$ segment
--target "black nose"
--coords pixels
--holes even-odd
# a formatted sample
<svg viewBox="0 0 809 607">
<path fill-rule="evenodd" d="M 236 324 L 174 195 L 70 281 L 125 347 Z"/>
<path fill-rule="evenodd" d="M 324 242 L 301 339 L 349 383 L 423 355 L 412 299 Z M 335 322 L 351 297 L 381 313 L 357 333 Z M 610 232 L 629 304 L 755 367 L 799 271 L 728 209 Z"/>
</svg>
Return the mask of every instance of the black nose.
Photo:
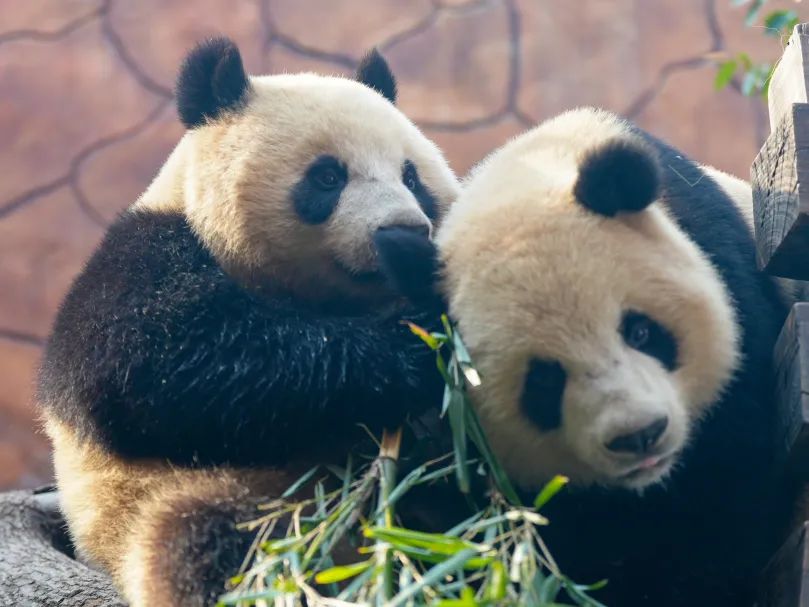
<svg viewBox="0 0 809 607">
<path fill-rule="evenodd" d="M 429 224 L 423 223 L 417 224 L 397 224 L 385 225 L 378 228 L 378 232 L 387 233 L 392 235 L 398 232 L 401 233 L 414 234 L 425 238 L 429 236 L 430 230 Z"/>
<path fill-rule="evenodd" d="M 619 436 L 613 439 L 606 444 L 607 449 L 616 452 L 623 452 L 637 454 L 643 454 L 651 450 L 666 430 L 668 423 L 668 417 L 662 417 L 645 427 L 637 431 Z"/>
</svg>

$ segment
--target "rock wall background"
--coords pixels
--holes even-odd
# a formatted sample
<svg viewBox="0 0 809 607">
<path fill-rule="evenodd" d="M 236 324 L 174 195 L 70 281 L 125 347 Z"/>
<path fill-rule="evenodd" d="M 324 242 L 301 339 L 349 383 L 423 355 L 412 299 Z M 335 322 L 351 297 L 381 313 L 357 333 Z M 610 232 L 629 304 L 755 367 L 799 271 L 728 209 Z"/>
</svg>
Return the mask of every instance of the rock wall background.
<svg viewBox="0 0 809 607">
<path fill-rule="evenodd" d="M 310 71 L 348 74 L 365 50 L 376 44 L 389 60 L 399 80 L 400 107 L 443 147 L 455 169 L 462 174 L 488 151 L 529 126 L 564 109 L 583 104 L 599 105 L 626 115 L 698 159 L 744 176 L 769 129 L 762 101 L 743 97 L 735 90 L 713 91 L 715 58 L 723 52 L 745 50 L 757 59 L 776 59 L 781 53 L 780 41 L 743 26 L 743 9 L 732 9 L 727 0 L 301 0 L 0 0 L 0 317 L 0 488 L 33 486 L 51 479 L 48 446 L 36 429 L 31 389 L 38 359 L 58 303 L 112 218 L 143 190 L 182 133 L 171 102 L 174 73 L 184 52 L 203 36 L 225 32 L 239 43 L 249 72 Z M 783 1 L 807 21 L 809 6 Z"/>
</svg>

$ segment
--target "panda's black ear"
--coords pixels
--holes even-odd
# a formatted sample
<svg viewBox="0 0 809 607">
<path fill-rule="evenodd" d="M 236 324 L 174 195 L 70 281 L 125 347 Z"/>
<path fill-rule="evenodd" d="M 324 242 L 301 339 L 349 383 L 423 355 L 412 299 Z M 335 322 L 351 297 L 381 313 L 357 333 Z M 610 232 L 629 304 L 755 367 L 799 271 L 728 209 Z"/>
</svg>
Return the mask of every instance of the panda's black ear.
<svg viewBox="0 0 809 607">
<path fill-rule="evenodd" d="M 189 129 L 202 125 L 205 121 L 217 118 L 225 111 L 235 109 L 244 103 L 249 89 L 249 82 L 238 47 L 228 38 L 220 37 L 204 41 L 188 54 L 183 62 L 176 85 L 176 94 L 178 113 L 184 125 Z"/>
<path fill-rule="evenodd" d="M 391 102 L 395 104 L 397 93 L 397 87 L 395 79 L 387 63 L 380 53 L 374 48 L 364 56 L 359 65 L 355 76 L 356 80 L 380 93 Z"/>
<path fill-rule="evenodd" d="M 607 143 L 588 153 L 581 162 L 578 178 L 574 188 L 574 194 L 578 202 L 590 210 L 603 216 L 612 217 L 621 212 L 633 213 L 641 211 L 657 199 L 660 187 L 660 168 L 655 153 L 640 140 L 618 139 Z"/>
</svg>

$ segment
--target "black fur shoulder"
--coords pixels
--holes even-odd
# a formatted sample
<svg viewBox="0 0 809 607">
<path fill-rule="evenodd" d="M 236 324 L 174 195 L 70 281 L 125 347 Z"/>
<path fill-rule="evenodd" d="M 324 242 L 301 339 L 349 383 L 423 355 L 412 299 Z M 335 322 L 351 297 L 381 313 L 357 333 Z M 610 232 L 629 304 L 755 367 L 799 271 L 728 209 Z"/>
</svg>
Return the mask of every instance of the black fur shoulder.
<svg viewBox="0 0 809 607">
<path fill-rule="evenodd" d="M 304 451 L 307 455 L 349 439 L 358 422 L 374 427 L 398 423 L 406 414 L 440 402 L 441 380 L 434 368 L 434 357 L 400 322 L 401 315 L 327 315 L 290 298 L 262 299 L 243 289 L 223 272 L 180 215 L 128 211 L 114 224 L 64 300 L 46 348 L 39 381 L 39 401 L 57 418 L 79 430 L 80 434 L 126 456 L 165 457 L 177 462 L 227 463 L 277 463 Z"/>
</svg>

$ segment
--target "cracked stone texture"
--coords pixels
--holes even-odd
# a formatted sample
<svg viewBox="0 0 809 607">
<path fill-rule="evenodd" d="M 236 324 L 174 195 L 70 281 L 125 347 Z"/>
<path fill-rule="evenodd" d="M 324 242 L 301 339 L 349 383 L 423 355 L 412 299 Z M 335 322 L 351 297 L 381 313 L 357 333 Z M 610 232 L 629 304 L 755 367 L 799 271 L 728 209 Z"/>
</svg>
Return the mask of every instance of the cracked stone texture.
<svg viewBox="0 0 809 607">
<path fill-rule="evenodd" d="M 143 190 L 182 133 L 172 106 L 172 81 L 182 55 L 198 38 L 222 32 L 237 40 L 252 72 L 310 71 L 348 75 L 366 49 L 377 45 L 389 59 L 400 82 L 400 106 L 444 149 L 457 172 L 463 173 L 486 153 L 537 121 L 579 104 L 599 105 L 624 114 L 703 161 L 744 176 L 769 128 L 761 101 L 742 98 L 735 90 L 713 91 L 715 53 L 745 50 L 758 59 L 774 60 L 781 53 L 780 41 L 743 27 L 743 10 L 730 8 L 730 0 L 581 0 L 575 3 L 552 0 L 253 0 L 216 1 L 146 0 L 0 0 L 0 147 L 0 433 L 0 488 L 33 486 L 51 479 L 48 448 L 36 425 L 32 396 L 36 364 L 58 303 L 111 220 Z M 772 0 L 767 8 L 789 6 L 809 20 L 809 6 Z"/>
</svg>

